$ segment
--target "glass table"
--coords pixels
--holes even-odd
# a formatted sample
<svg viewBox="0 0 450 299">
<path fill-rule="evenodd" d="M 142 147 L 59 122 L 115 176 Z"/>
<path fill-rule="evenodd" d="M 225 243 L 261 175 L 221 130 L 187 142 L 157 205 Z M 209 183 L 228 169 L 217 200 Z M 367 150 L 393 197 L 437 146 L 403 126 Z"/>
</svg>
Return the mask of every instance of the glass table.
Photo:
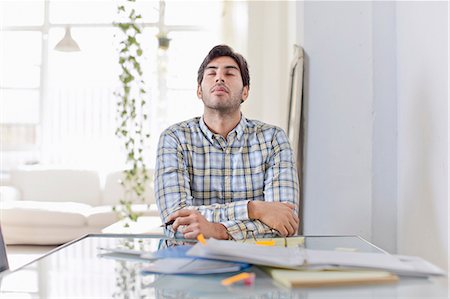
<svg viewBox="0 0 450 299">
<path fill-rule="evenodd" d="M 279 285 L 257 267 L 253 267 L 248 270 L 256 274 L 255 284 L 248 286 L 238 284 L 226 287 L 220 284 L 221 280 L 234 274 L 196 275 L 145 275 L 140 272 L 146 263 L 101 257 L 99 247 L 116 248 L 121 247 L 139 250 L 156 251 L 164 237 L 159 235 L 148 235 L 92 234 L 81 238 L 57 248 L 40 258 L 12 272 L 1 273 L 1 281 L 0 298 L 448 298 L 448 278 L 436 278 L 424 279 L 402 278 L 397 284 L 369 285 L 346 287 L 300 288 L 289 289 Z M 340 248 L 368 252 L 385 252 L 358 236 L 305 236 L 305 247 L 312 249 L 333 250 Z"/>
</svg>

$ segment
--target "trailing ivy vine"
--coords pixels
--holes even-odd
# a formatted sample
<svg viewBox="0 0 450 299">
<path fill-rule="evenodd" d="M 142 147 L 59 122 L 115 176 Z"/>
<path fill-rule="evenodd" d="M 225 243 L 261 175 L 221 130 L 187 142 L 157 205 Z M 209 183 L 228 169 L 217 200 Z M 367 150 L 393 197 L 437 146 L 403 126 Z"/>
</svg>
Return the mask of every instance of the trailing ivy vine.
<svg viewBox="0 0 450 299">
<path fill-rule="evenodd" d="M 144 196 L 146 185 L 150 180 L 144 157 L 145 150 L 148 146 L 149 135 L 148 102 L 148 98 L 143 77 L 143 72 L 141 66 L 143 51 L 140 41 L 140 37 L 142 33 L 142 28 L 137 21 L 143 17 L 135 11 L 134 5 L 136 0 L 124 0 L 118 6 L 118 10 L 119 22 L 113 24 L 120 29 L 118 37 L 120 41 L 118 49 L 119 53 L 119 62 L 121 70 L 119 77 L 121 84 L 120 88 L 114 93 L 118 100 L 117 102 L 116 117 L 118 122 L 115 134 L 123 143 L 126 153 L 126 168 L 121 184 L 125 191 L 124 197 L 120 199 L 120 205 L 114 209 L 119 212 L 122 217 L 136 221 L 139 215 L 132 211 L 132 206 L 133 200 L 137 201 L 146 202 Z"/>
</svg>

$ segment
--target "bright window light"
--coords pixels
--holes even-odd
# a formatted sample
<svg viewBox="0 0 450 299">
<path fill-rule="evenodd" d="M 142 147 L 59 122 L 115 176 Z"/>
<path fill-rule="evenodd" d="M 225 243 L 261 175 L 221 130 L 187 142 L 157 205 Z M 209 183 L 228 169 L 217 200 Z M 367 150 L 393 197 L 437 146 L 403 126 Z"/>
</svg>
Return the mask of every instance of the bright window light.
<svg viewBox="0 0 450 299">
<path fill-rule="evenodd" d="M 39 90 L 3 90 L 1 95 L 2 97 L 2 108 L 0 114 L 0 123 L 3 124 L 37 124 L 39 121 Z"/>
<path fill-rule="evenodd" d="M 57 51 L 49 50 L 48 55 L 49 88 L 75 87 L 79 88 L 86 87 L 113 87 L 117 82 L 118 71 L 119 69 L 116 47 L 114 40 L 114 34 L 117 29 L 112 27 L 99 28 L 93 27 L 76 27 L 71 30 L 73 38 L 75 39 L 82 49 L 80 52 L 67 53 Z M 64 28 L 50 28 L 48 40 L 51 49 L 61 39 L 64 34 Z"/>
<path fill-rule="evenodd" d="M 44 20 L 44 0 L 38 1 L 11 0 L 5 1 L 0 1 L 0 27 L 3 28 L 7 26 L 13 26 L 17 25 L 24 26 L 38 26 L 43 24 Z"/>
<path fill-rule="evenodd" d="M 38 31 L 4 31 L 0 32 L 2 55 L 1 60 L 2 64 L 12 61 L 16 64 L 38 66 L 41 64 L 41 59 L 42 33 Z"/>
<path fill-rule="evenodd" d="M 8 17 L 4 20 L 10 27 L 0 33 L 1 61 L 0 100 L 1 110 L 0 129 L 9 137 L 2 140 L 3 157 L 14 157 L 4 163 L 9 169 L 23 163 L 70 165 L 104 171 L 124 168 L 125 155 L 121 152 L 121 144 L 114 134 L 116 126 L 116 107 L 117 99 L 114 93 L 120 86 L 118 75 L 120 70 L 117 51 L 119 41 L 115 36 L 120 30 L 112 25 L 117 19 L 117 1 L 65 1 L 11 1 L 1 2 L 2 13 L 6 11 L 13 15 L 18 15 L 20 5 L 22 14 L 16 19 Z M 165 17 L 159 24 L 160 12 L 160 1 L 136 1 L 137 12 L 142 15 L 143 34 L 140 41 L 144 51 L 142 65 L 150 103 L 149 120 L 151 126 L 150 149 L 147 156 L 150 168 L 154 165 L 159 134 L 168 126 L 203 113 L 203 106 L 196 96 L 197 70 L 206 53 L 215 45 L 221 43 L 220 28 L 222 1 L 166 1 Z M 66 23 L 70 25 L 72 36 L 82 51 L 68 53 L 55 51 L 54 47 L 63 37 Z M 160 27 L 167 32 L 171 43 L 166 51 L 159 49 L 157 37 Z M 48 19 L 44 22 L 44 4 L 48 6 Z M 18 26 L 37 25 L 21 31 Z"/>
<path fill-rule="evenodd" d="M 184 1 L 166 1 L 166 23 L 169 25 L 185 25 L 208 26 L 214 27 L 217 22 L 217 18 L 221 15 L 217 14 L 218 7 L 220 9 L 221 1 Z"/>
</svg>

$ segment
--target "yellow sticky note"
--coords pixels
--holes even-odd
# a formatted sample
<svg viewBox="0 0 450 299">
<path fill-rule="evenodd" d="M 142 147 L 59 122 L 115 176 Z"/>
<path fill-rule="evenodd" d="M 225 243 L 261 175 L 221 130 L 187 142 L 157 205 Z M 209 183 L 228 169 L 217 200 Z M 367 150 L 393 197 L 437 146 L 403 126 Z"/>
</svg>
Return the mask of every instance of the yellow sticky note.
<svg viewBox="0 0 450 299">
<path fill-rule="evenodd" d="M 207 245 L 206 242 L 205 238 L 204 238 L 203 234 L 199 234 L 197 237 L 197 239 L 201 244 L 206 245 Z"/>
<path fill-rule="evenodd" d="M 255 242 L 256 245 L 271 246 L 275 246 L 275 241 L 273 240 L 263 240 L 265 241 L 260 240 Z"/>
</svg>

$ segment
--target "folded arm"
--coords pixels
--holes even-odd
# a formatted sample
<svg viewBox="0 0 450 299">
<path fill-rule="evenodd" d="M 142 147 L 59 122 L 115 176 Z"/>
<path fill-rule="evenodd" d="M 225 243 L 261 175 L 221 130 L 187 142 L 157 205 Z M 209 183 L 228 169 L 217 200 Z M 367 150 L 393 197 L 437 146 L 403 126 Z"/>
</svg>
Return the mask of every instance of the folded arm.
<svg viewBox="0 0 450 299">
<path fill-rule="evenodd" d="M 291 152 L 287 139 L 282 136 L 279 141 L 275 135 L 274 142 L 274 149 L 269 161 L 265 176 L 264 201 L 252 201 L 246 200 L 220 204 L 192 206 L 193 198 L 191 194 L 189 173 L 183 158 L 183 150 L 175 135 L 167 133 L 161 135 L 158 148 L 157 165 L 155 180 L 156 201 L 163 221 L 176 220 L 173 226 L 166 229 L 166 234 L 170 237 L 195 237 L 197 232 L 203 230 L 211 233 L 211 237 L 224 238 L 224 231 L 235 240 L 245 238 L 248 231 L 252 231 L 257 237 L 275 234 L 273 229 L 277 230 L 280 235 L 292 235 L 296 233 L 298 226 L 298 183 Z M 178 227 L 188 225 L 188 231 L 181 232 Z M 198 213 L 186 213 L 179 210 L 187 209 Z"/>
<path fill-rule="evenodd" d="M 248 238 L 247 233 L 251 231 L 257 237 L 274 236 L 274 229 L 278 235 L 289 236 L 296 234 L 298 229 L 299 223 L 298 213 L 299 207 L 299 193 L 298 178 L 291 148 L 286 135 L 283 131 L 278 130 L 272 141 L 272 151 L 267 163 L 267 167 L 265 172 L 264 191 L 264 201 L 249 201 L 247 210 L 248 220 L 228 221 L 223 223 L 227 228 L 230 235 L 235 239 L 242 239 Z"/>
</svg>

